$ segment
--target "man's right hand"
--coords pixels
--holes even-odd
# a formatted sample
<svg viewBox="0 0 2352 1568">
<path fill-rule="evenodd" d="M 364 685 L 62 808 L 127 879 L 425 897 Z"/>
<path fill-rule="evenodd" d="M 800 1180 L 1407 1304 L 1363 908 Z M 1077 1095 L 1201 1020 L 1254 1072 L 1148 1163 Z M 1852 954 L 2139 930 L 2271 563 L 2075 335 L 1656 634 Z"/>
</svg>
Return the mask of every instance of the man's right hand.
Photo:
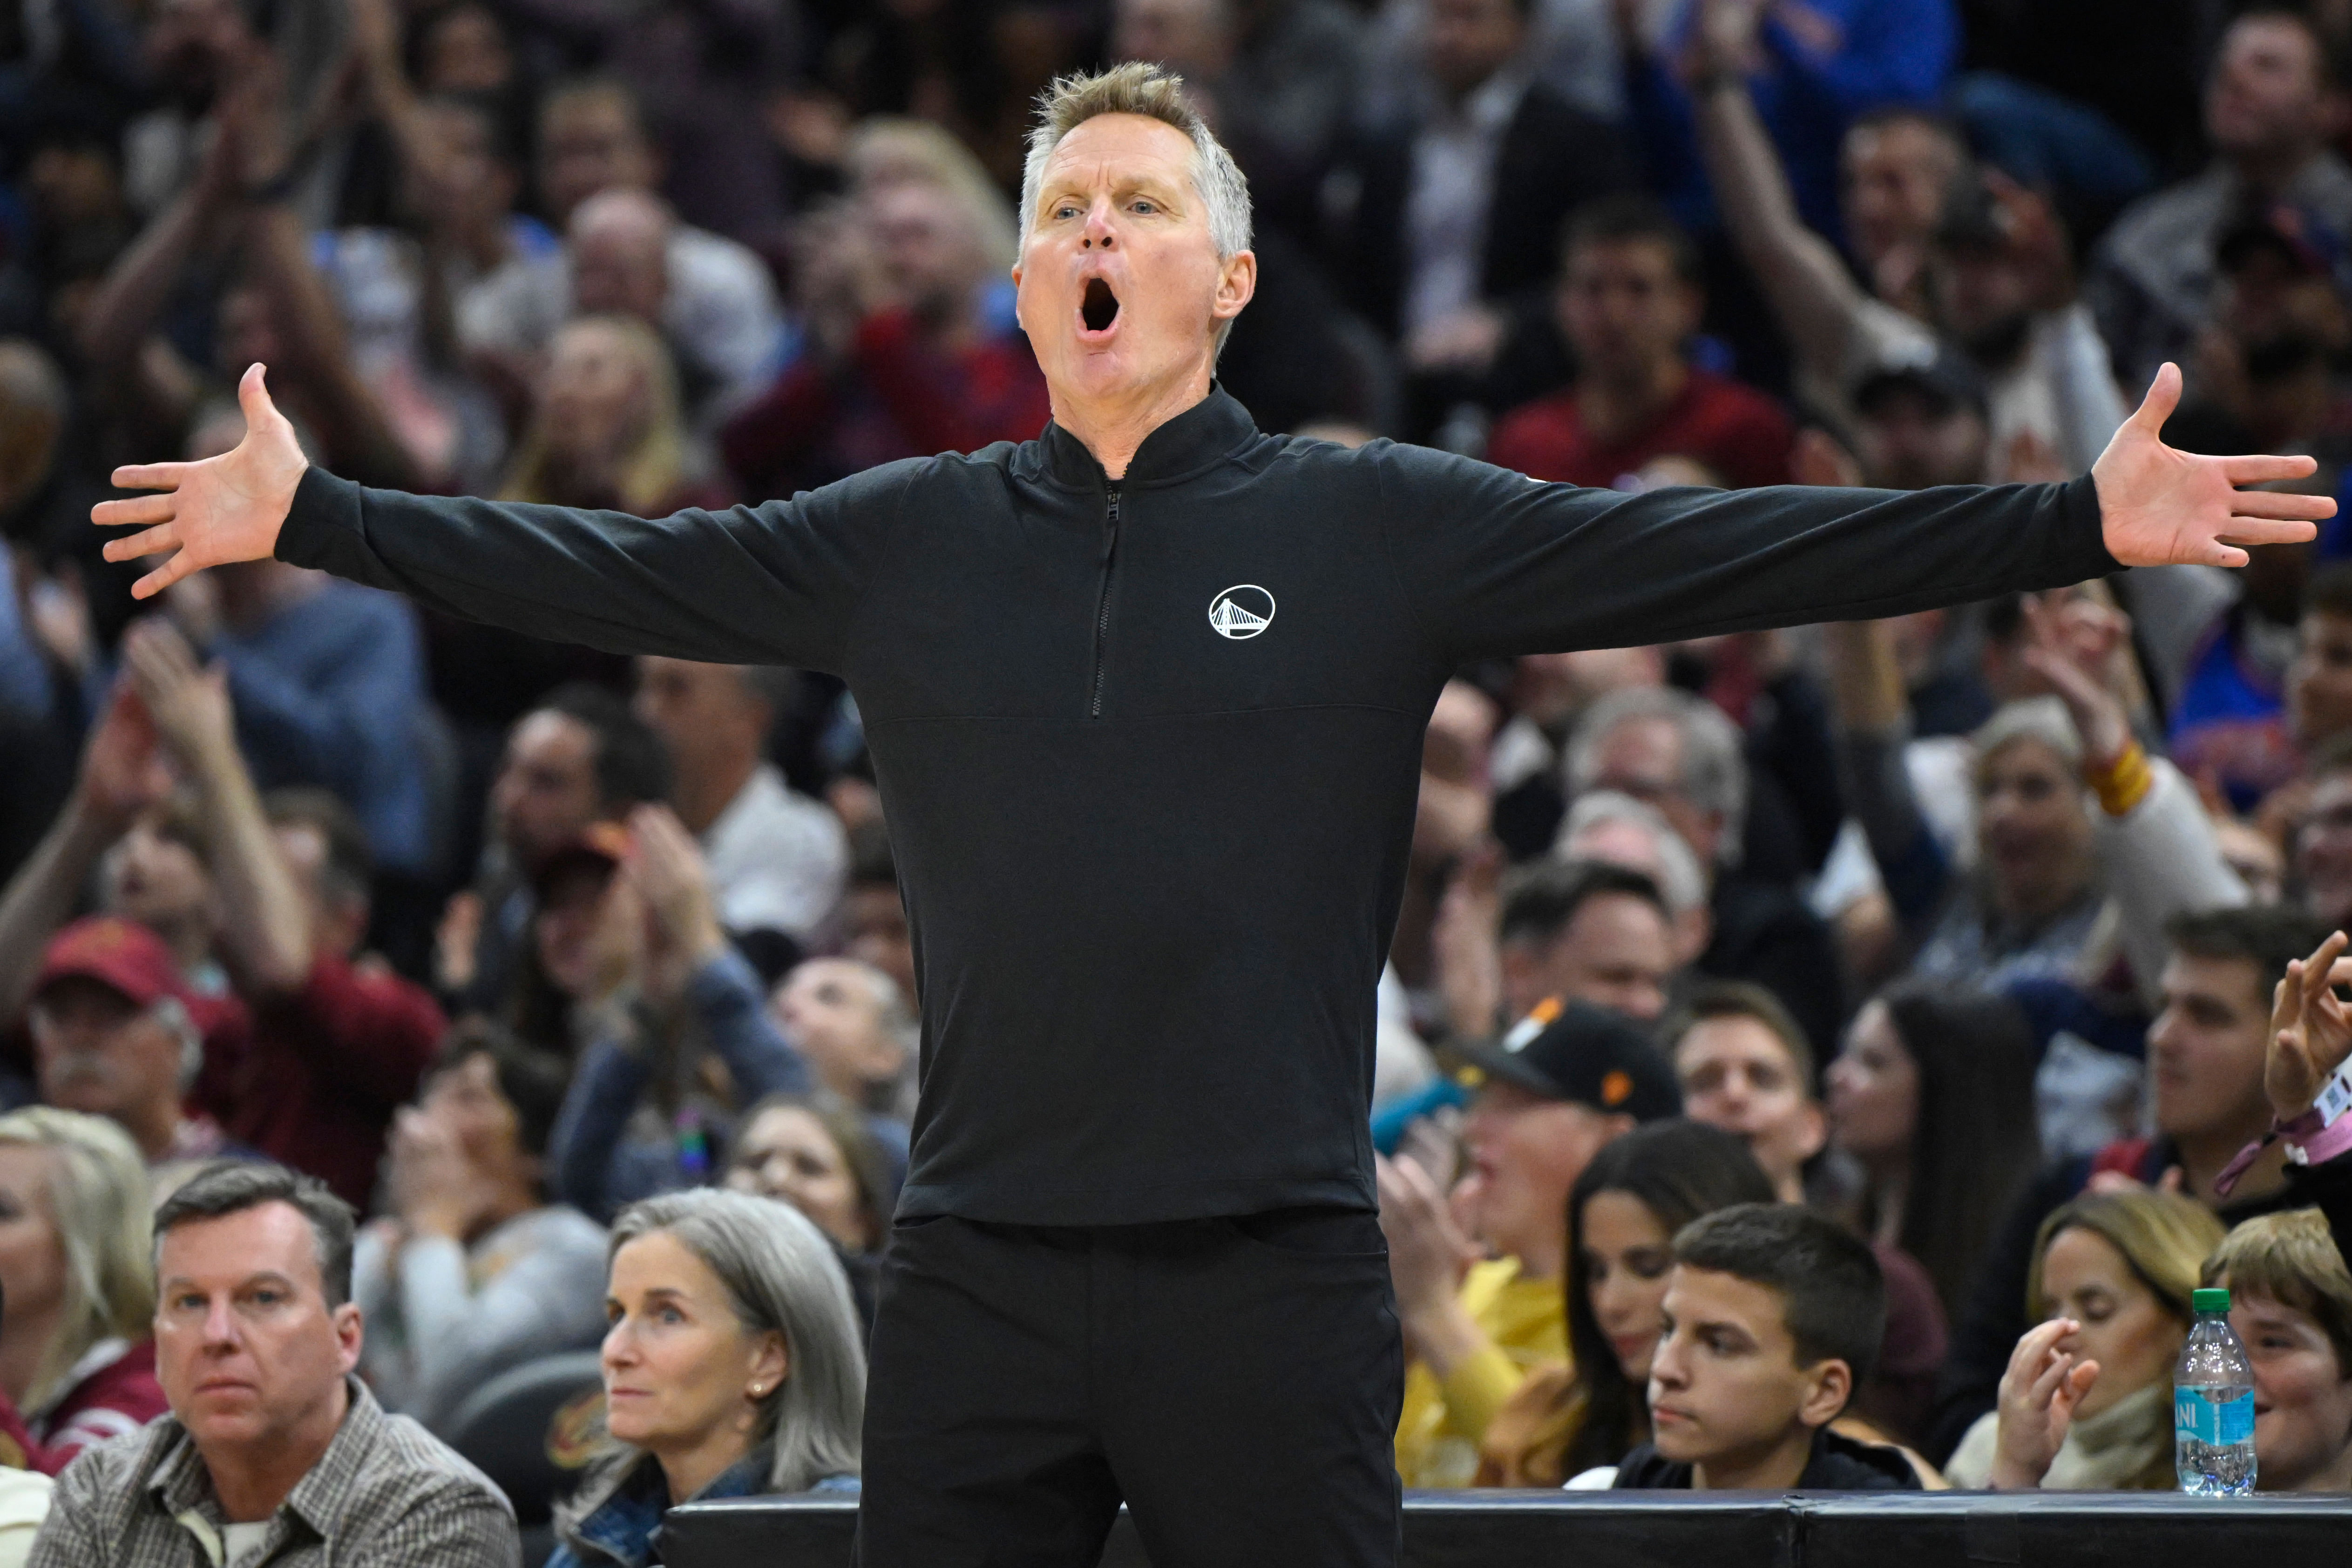
<svg viewBox="0 0 2352 1568">
<path fill-rule="evenodd" d="M 92 521 L 102 526 L 149 525 L 142 533 L 109 541 L 103 553 L 111 562 L 173 552 L 168 560 L 134 584 L 133 596 L 144 599 L 212 564 L 270 558 L 299 479 L 308 464 L 289 423 L 275 407 L 264 386 L 264 367 L 257 363 L 247 369 L 237 389 L 247 426 L 246 437 L 233 451 L 205 460 L 117 468 L 111 479 L 118 488 L 153 489 L 166 493 L 103 502 L 92 508 Z"/>
<path fill-rule="evenodd" d="M 2330 1078 L 2352 1054 L 2352 1009 L 2334 994 L 2336 985 L 2352 982 L 2352 960 L 2347 960 L 2347 938 L 2341 931 L 2330 934 L 2309 958 L 2293 961 L 2275 990 L 2271 1040 L 2266 1055 L 2263 1088 L 2280 1122 L 2291 1122 L 2311 1109 Z"/>
</svg>

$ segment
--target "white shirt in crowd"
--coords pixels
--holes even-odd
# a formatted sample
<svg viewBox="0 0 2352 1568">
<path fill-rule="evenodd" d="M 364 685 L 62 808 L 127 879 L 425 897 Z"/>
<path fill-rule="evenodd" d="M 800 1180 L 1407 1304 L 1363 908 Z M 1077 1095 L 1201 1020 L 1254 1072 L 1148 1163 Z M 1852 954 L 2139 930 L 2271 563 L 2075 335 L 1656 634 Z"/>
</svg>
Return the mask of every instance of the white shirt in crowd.
<svg viewBox="0 0 2352 1568">
<path fill-rule="evenodd" d="M 762 763 L 704 835 L 702 840 L 722 925 L 736 932 L 775 929 L 804 942 L 839 901 L 845 881 L 848 856 L 846 837 L 837 816 L 823 804 L 790 790 L 774 766 Z"/>
</svg>

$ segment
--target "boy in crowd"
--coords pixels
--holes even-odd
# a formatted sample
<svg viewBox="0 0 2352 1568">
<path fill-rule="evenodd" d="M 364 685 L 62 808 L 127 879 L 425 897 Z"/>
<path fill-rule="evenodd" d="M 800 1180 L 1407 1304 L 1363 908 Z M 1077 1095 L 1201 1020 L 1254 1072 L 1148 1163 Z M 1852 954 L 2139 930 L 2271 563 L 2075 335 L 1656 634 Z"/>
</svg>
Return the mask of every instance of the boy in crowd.
<svg viewBox="0 0 2352 1568">
<path fill-rule="evenodd" d="M 1879 1268 L 1867 1245 L 1832 1222 L 1795 1205 L 1750 1204 L 1715 1212 L 1685 1227 L 1674 1243 L 1675 1268 L 1664 1302 L 1664 1330 L 1653 1362 L 1648 1394 L 1654 1437 L 1628 1455 L 1611 1483 L 1617 1489 L 1917 1489 L 1918 1479 L 1898 1449 L 1849 1439 L 1828 1429 L 1870 1367 L 1884 1329 L 1885 1300 Z"/>
</svg>

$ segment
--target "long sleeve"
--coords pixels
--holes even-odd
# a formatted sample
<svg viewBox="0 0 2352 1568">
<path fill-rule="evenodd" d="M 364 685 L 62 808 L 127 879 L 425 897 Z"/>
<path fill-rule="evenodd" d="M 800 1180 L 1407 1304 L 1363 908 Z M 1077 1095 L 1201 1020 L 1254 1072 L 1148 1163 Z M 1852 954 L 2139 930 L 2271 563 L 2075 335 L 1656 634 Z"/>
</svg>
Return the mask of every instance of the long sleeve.
<svg viewBox="0 0 2352 1568">
<path fill-rule="evenodd" d="M 524 1221 L 534 1228 L 530 1249 L 477 1288 L 464 1249 L 452 1238 L 412 1240 L 401 1257 L 402 1310 L 410 1342 L 413 1413 L 429 1426 L 448 1415 L 472 1389 L 501 1369 L 541 1356 L 594 1345 L 603 1323 L 604 1244 L 599 1228 L 574 1213 L 560 1209 L 541 1211 Z"/>
<path fill-rule="evenodd" d="M 2061 457 L 2071 473 L 2086 473 L 2130 413 L 2114 380 L 2108 352 L 2087 306 L 2079 300 L 2037 322 L 2034 347 L 2054 390 L 2062 440 Z"/>
<path fill-rule="evenodd" d="M 331 590 L 334 625 L 330 646 L 319 642 L 319 617 L 310 619 L 314 657 L 299 673 L 286 661 L 287 649 L 274 642 L 223 637 L 217 648 L 226 667 L 241 742 L 268 773 L 264 787 L 281 780 L 322 784 L 354 801 L 365 799 L 372 784 L 407 763 L 415 713 L 424 695 L 423 653 L 408 606 L 338 588 Z"/>
<path fill-rule="evenodd" d="M 1942 88 L 1959 52 L 1958 23 L 1948 0 L 1876 0 L 1862 5 L 1848 20 L 1840 48 L 1822 55 L 1797 37 L 1780 18 L 1767 12 L 1759 29 L 1759 38 L 1794 95 L 1811 100 L 1822 113 L 1841 120 L 1884 102 L 1929 100 Z"/>
<path fill-rule="evenodd" d="M 312 468 L 304 474 L 278 542 L 278 558 L 406 595 L 432 609 L 541 637 L 626 654 L 660 654 L 705 662 L 782 664 L 838 673 L 856 611 L 876 571 L 905 489 L 926 465 L 915 460 L 886 466 L 793 499 L 713 511 L 691 509 L 655 521 L 613 512 L 370 489 Z"/>
<path fill-rule="evenodd" d="M 576 1069 L 549 1140 L 548 1157 L 555 1194 L 593 1218 L 609 1219 L 614 1206 L 611 1197 L 612 1165 L 631 1113 L 651 1076 L 647 1062 L 625 1048 L 618 1038 L 607 1035 L 593 1043 Z"/>
<path fill-rule="evenodd" d="M 706 964 L 688 984 L 687 1005 L 701 1022 L 708 1043 L 725 1063 L 734 1085 L 739 1110 L 769 1094 L 810 1092 L 814 1083 L 803 1060 L 783 1037 L 767 1016 L 756 973 L 740 955 L 730 948 Z"/>
<path fill-rule="evenodd" d="M 2064 585 L 2120 569 L 2103 544 L 2097 495 L 2088 477 L 2060 486 L 1951 487 L 1912 492 L 1780 487 L 1732 492 L 1675 488 L 1634 495 L 1539 483 L 1501 468 L 1416 447 L 1372 447 L 1378 513 L 1403 597 L 1440 660 L 1642 645 L 1806 622 L 1880 618 L 2019 591 Z"/>
<path fill-rule="evenodd" d="M 2239 906 L 2249 901 L 2246 887 L 2223 857 L 2211 825 L 2193 787 L 2168 761 L 2150 759 L 2156 779 L 2147 795 L 2122 818 L 2102 817 L 2097 837 L 2109 894 L 2121 923 L 2121 935 L 2142 1000 L 2153 1009 L 2160 1003 L 2159 979 L 2168 946 L 2164 928 L 2176 914 Z"/>
</svg>

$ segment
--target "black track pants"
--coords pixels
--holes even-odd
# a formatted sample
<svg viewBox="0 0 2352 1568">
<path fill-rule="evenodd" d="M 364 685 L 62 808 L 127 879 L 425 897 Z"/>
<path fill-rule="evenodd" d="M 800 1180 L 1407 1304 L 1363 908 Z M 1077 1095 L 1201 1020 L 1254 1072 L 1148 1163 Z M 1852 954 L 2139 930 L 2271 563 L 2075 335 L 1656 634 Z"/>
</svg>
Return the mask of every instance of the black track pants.
<svg viewBox="0 0 2352 1568">
<path fill-rule="evenodd" d="M 1156 1568 L 1394 1568 L 1401 1557 L 1400 1489 L 1391 1447 L 1402 1398 L 1402 1349 L 1382 1236 L 1371 1213 L 1299 1208 L 1245 1216 L 1114 1227 L 1031 1227 L 931 1217 L 895 1226 L 881 1272 L 866 1416 L 859 1568 L 1094 1568 L 1118 1504 L 1125 1500 Z"/>
</svg>

